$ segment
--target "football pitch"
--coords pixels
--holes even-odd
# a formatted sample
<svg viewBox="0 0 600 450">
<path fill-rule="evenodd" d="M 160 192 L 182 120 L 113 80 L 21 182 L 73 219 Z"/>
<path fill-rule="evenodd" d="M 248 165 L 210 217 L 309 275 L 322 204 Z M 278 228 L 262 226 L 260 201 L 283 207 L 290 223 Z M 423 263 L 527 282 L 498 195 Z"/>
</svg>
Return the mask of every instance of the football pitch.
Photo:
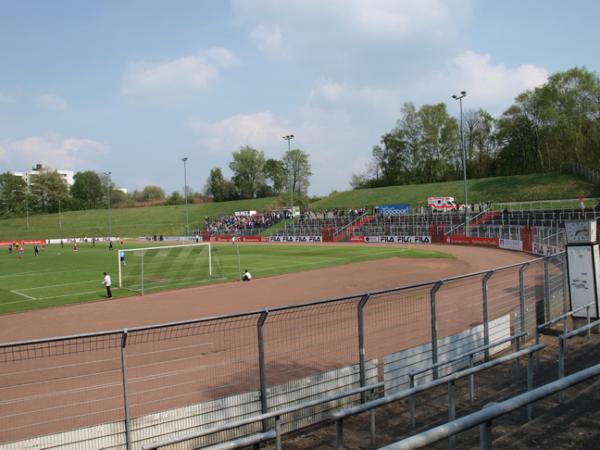
<svg viewBox="0 0 600 450">
<path fill-rule="evenodd" d="M 332 246 L 326 245 L 248 245 L 212 244 L 211 260 L 212 274 L 209 273 L 208 246 L 187 247 L 145 251 L 143 261 L 139 252 L 125 252 L 127 266 L 122 266 L 124 288 L 118 289 L 118 265 L 117 256 L 120 249 L 160 246 L 137 242 L 117 245 L 111 251 L 106 243 L 97 243 L 95 247 L 90 243 L 80 245 L 76 253 L 70 246 L 49 245 L 36 257 L 31 246 L 26 246 L 25 254 L 20 258 L 16 252 L 9 254 L 6 248 L 1 249 L 0 260 L 0 313 L 14 312 L 106 298 L 106 291 L 102 285 L 103 271 L 108 272 L 112 278 L 114 297 L 139 295 L 142 289 L 147 293 L 205 284 L 239 280 L 240 272 L 247 269 L 256 277 L 260 277 L 327 267 L 356 262 L 396 257 L 411 258 L 448 258 L 449 255 L 425 248 L 421 249 L 394 247 L 372 247 L 349 245 Z"/>
</svg>

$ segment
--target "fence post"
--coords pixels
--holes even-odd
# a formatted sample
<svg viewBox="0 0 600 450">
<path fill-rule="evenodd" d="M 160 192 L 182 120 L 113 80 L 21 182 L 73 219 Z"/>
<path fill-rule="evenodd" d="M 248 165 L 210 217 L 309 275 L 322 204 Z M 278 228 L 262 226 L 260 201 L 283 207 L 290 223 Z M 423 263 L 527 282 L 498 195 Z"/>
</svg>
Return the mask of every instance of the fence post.
<svg viewBox="0 0 600 450">
<path fill-rule="evenodd" d="M 265 356 L 264 333 L 264 325 L 267 319 L 269 312 L 266 308 L 260 315 L 257 322 L 258 353 L 259 361 L 260 394 L 261 409 L 261 413 L 264 414 L 268 412 L 266 375 L 265 372 Z M 268 425 L 266 419 L 263 423 L 263 431 L 267 431 Z"/>
<path fill-rule="evenodd" d="M 520 331 L 524 333 L 526 329 L 526 325 L 525 296 L 525 286 L 524 275 L 526 270 L 527 270 L 529 266 L 528 262 L 520 267 L 519 272 L 519 288 L 520 310 Z"/>
<path fill-rule="evenodd" d="M 367 294 L 362 296 L 357 306 L 358 334 L 359 358 L 360 386 L 363 387 L 366 385 L 366 359 L 365 340 L 364 317 L 364 308 L 371 295 Z M 365 402 L 368 394 L 364 391 L 361 395 L 361 402 Z"/>
<path fill-rule="evenodd" d="M 550 297 L 549 274 L 548 258 L 544 258 L 544 297 L 545 317 L 545 321 L 551 320 Z"/>
<path fill-rule="evenodd" d="M 124 412 L 125 420 L 126 442 L 126 449 L 129 450 L 131 449 L 131 440 L 130 419 L 129 415 L 128 394 L 128 389 L 127 382 L 128 378 L 127 373 L 127 366 L 126 347 L 128 332 L 126 328 L 123 331 L 121 342 L 121 347 L 120 351 L 121 355 L 122 380 L 123 386 Z"/>
<path fill-rule="evenodd" d="M 569 293 L 568 284 L 567 267 L 567 263 L 566 252 L 561 258 L 562 273 L 563 289 L 563 313 L 567 313 L 570 309 L 569 304 Z"/>
<path fill-rule="evenodd" d="M 488 300 L 488 283 L 489 279 L 493 276 L 494 272 L 493 270 L 485 274 L 482 280 L 482 295 L 483 303 L 482 307 L 483 315 L 484 341 L 484 346 L 488 346 L 490 342 L 489 341 L 489 323 Z M 485 353 L 485 360 L 488 361 L 490 356 L 489 349 L 490 348 L 486 348 Z"/>
<path fill-rule="evenodd" d="M 438 369 L 435 365 L 437 364 L 438 360 L 438 350 L 437 327 L 437 293 L 442 286 L 444 281 L 437 281 L 433 286 L 430 292 L 431 308 L 431 335 L 432 357 L 432 365 L 434 365 L 433 372 L 433 378 L 436 379 L 438 378 Z"/>
</svg>

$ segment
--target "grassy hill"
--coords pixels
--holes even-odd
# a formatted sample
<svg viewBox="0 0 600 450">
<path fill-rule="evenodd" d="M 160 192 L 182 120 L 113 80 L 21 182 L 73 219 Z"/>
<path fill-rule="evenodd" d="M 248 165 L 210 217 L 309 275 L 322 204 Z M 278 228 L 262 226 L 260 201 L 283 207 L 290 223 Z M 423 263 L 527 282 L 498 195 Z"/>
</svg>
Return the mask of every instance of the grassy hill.
<svg viewBox="0 0 600 450">
<path fill-rule="evenodd" d="M 467 180 L 469 203 L 547 200 L 571 198 L 577 198 L 580 194 L 588 197 L 600 195 L 600 188 L 586 181 L 571 175 L 556 173 L 524 175 Z M 369 189 L 361 189 L 336 193 L 312 204 L 310 209 L 357 208 L 379 204 L 400 203 L 407 203 L 414 207 L 426 205 L 428 196 L 453 196 L 459 202 L 464 202 L 464 186 L 463 181 L 452 181 L 448 182 L 414 185 L 394 186 Z"/>
<path fill-rule="evenodd" d="M 27 230 L 26 217 L 0 220 L 0 240 L 11 239 L 44 238 L 61 237 L 108 236 L 109 210 L 98 210 L 74 211 L 62 213 L 62 229 L 59 227 L 59 214 L 31 215 L 29 219 L 29 231 Z M 114 208 L 110 210 L 112 234 L 125 237 L 135 237 L 145 235 L 180 235 L 185 231 L 186 223 L 185 205 L 174 205 L 138 208 Z M 190 229 L 203 228 L 205 216 L 213 217 L 231 214 L 235 211 L 246 210 L 255 210 L 259 211 L 277 208 L 277 198 L 273 197 L 259 199 L 188 205 Z"/>
<path fill-rule="evenodd" d="M 469 202 L 495 202 L 524 201 L 575 198 L 582 194 L 587 197 L 600 196 L 600 187 L 571 175 L 551 173 L 468 180 Z M 28 232 L 25 217 L 0 220 L 0 240 L 9 239 L 44 238 L 80 236 L 104 236 L 108 234 L 108 210 L 95 210 L 67 212 L 62 214 L 62 230 L 59 226 L 59 215 L 55 214 L 30 216 Z M 413 207 L 425 205 L 428 196 L 454 196 L 459 202 L 463 201 L 463 181 L 355 190 L 336 193 L 311 204 L 311 209 L 354 208 L 389 203 L 408 203 Z M 137 208 L 111 209 L 112 234 L 127 237 L 158 234 L 180 235 L 185 230 L 186 220 L 185 205 Z M 205 216 L 212 217 L 231 214 L 240 210 L 254 210 L 261 211 L 277 208 L 279 199 L 271 197 L 260 199 L 189 205 L 189 221 L 191 230 L 203 225 Z"/>
</svg>

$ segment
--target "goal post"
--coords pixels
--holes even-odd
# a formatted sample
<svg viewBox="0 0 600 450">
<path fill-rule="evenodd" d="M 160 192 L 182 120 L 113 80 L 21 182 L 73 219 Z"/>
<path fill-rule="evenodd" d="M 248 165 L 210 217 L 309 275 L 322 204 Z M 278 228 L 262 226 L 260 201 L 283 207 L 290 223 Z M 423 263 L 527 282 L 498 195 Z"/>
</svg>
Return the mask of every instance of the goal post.
<svg viewBox="0 0 600 450">
<path fill-rule="evenodd" d="M 143 293 L 148 290 L 189 285 L 206 282 L 219 274 L 214 262 L 213 248 L 210 242 L 125 249 L 119 249 L 117 253 L 118 275 L 119 288 L 128 289 Z"/>
</svg>

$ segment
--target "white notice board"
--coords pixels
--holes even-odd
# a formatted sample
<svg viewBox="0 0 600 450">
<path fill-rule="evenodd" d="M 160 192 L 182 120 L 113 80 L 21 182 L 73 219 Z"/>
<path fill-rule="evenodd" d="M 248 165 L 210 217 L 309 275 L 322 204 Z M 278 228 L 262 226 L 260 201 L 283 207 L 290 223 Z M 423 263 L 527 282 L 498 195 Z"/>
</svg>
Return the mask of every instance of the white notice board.
<svg viewBox="0 0 600 450">
<path fill-rule="evenodd" d="M 594 301 L 594 305 L 591 310 L 591 317 L 597 319 L 599 310 L 597 289 L 600 284 L 600 258 L 599 247 L 596 243 L 591 245 L 571 246 L 567 246 L 567 250 L 569 277 L 569 286 L 572 310 L 588 304 Z M 572 315 L 575 317 L 586 317 L 586 310 L 584 309 Z"/>
</svg>

